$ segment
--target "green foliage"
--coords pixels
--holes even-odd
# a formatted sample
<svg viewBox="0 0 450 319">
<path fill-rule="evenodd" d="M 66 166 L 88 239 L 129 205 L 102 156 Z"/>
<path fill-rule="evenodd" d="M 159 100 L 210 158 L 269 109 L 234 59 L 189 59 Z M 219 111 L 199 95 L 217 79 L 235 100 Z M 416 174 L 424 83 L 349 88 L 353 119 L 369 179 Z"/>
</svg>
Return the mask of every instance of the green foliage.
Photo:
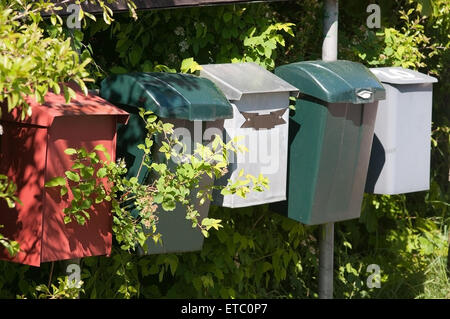
<svg viewBox="0 0 450 319">
<path fill-rule="evenodd" d="M 398 30 L 394 28 L 384 28 L 384 30 L 375 34 L 383 40 L 379 42 L 378 46 L 372 47 L 368 50 L 363 47 L 367 45 L 366 38 L 371 38 L 376 41 L 372 31 L 368 32 L 366 37 L 361 39 L 360 44 L 354 48 L 359 52 L 364 52 L 357 55 L 364 61 L 370 65 L 377 66 L 400 66 L 406 68 L 411 68 L 415 69 L 427 66 L 425 63 L 426 54 L 430 57 L 437 53 L 436 44 L 430 45 L 430 39 L 425 35 L 423 22 L 426 18 L 418 15 L 415 19 L 412 17 L 416 10 L 411 8 L 406 12 L 400 10 L 400 17 L 404 22 L 403 26 Z M 369 45 L 374 45 L 372 40 Z M 383 50 L 380 54 L 380 50 L 383 46 Z"/>
<path fill-rule="evenodd" d="M 64 150 L 66 154 L 74 157 L 73 164 L 70 170 L 65 172 L 65 177 L 56 177 L 48 181 L 45 185 L 47 187 L 60 187 L 60 195 L 64 197 L 71 195 L 70 205 L 64 209 L 64 221 L 66 224 L 75 221 L 83 226 L 90 218 L 89 211 L 93 205 L 101 204 L 105 200 L 110 201 L 111 199 L 102 180 L 108 173 L 108 162 L 110 159 L 108 154 L 103 146 L 100 145 L 94 148 L 93 152 L 89 152 L 83 148 L 78 150 L 70 148 Z M 102 161 L 99 154 L 100 152 L 108 161 Z"/>
<path fill-rule="evenodd" d="M 9 240 L 9 239 L 4 236 L 0 233 L 0 245 L 1 245 L 5 248 L 6 248 L 10 256 L 14 256 L 20 251 L 20 247 L 18 242 Z M 0 229 L 4 227 L 3 225 L 0 225 Z"/>
<path fill-rule="evenodd" d="M 221 220 L 211 218 L 197 219 L 200 215 L 190 200 L 190 193 L 197 189 L 201 206 L 207 199 L 212 200 L 211 192 L 214 187 L 228 194 L 237 194 L 245 198 L 246 194 L 252 190 L 261 192 L 268 187 L 268 180 L 261 175 L 257 178 L 249 174 L 244 176 L 243 170 L 237 180 L 224 187 L 211 185 L 200 188 L 200 180 L 207 176 L 212 179 L 224 176 L 227 172 L 229 152 L 245 151 L 234 139 L 226 144 L 217 135 L 210 147 L 199 144 L 192 155 L 182 151 L 187 147 L 173 136 L 173 124 L 164 123 L 151 112 L 140 109 L 139 113 L 147 130 L 146 142 L 137 146 L 144 152 L 139 171 L 145 166 L 153 177 L 149 182 L 141 185 L 136 177 L 128 178 L 124 177 L 127 171 L 123 161 L 111 162 L 110 156 L 102 145 L 97 145 L 91 153 L 82 148 L 78 149 L 68 148 L 64 152 L 73 158 L 71 169 L 65 172 L 65 177 L 54 177 L 46 183 L 45 187 L 58 187 L 63 198 L 69 195 L 70 201 L 69 206 L 64 209 L 64 220 L 66 224 L 74 221 L 83 226 L 90 220 L 90 210 L 106 201 L 111 203 L 113 214 L 113 230 L 115 238 L 123 250 L 135 250 L 139 244 L 146 250 L 146 240 L 151 236 L 155 242 L 161 241 L 161 235 L 157 233 L 158 207 L 167 212 L 174 210 L 177 204 L 186 207 L 186 218 L 208 238 L 210 228 L 219 229 Z M 154 144 L 159 147 L 157 154 L 152 154 Z M 135 208 L 139 211 L 138 217 L 131 214 Z M 101 160 L 101 152 L 106 160 Z M 163 161 L 157 160 L 159 154 Z M 182 148 L 178 153 L 176 147 Z"/>
<path fill-rule="evenodd" d="M 245 38 L 243 43 L 245 48 L 244 55 L 241 59 L 237 58 L 233 58 L 232 62 L 254 62 L 263 66 L 267 69 L 274 69 L 275 65 L 274 56 L 278 45 L 285 46 L 285 41 L 283 37 L 279 32 L 283 31 L 294 37 L 292 29 L 293 23 L 276 23 L 270 25 L 263 31 L 259 34 L 255 34 L 258 29 L 255 27 L 249 30 L 248 34 Z"/>
<path fill-rule="evenodd" d="M 6 201 L 8 206 L 8 207 L 12 208 L 16 206 L 16 202 L 20 204 L 21 204 L 20 200 L 18 199 L 16 195 L 17 187 L 12 181 L 8 180 L 7 176 L 0 174 L 0 198 Z"/>
<path fill-rule="evenodd" d="M 241 209 L 240 214 L 235 214 L 233 210 L 213 208 L 210 214 L 212 218 L 223 220 L 221 230 L 212 233 L 205 241 L 204 249 L 200 252 L 181 254 L 165 254 L 139 257 L 114 248 L 111 258 L 101 257 L 92 257 L 83 259 L 81 264 L 84 293 L 80 297 L 93 298 L 185 298 L 202 297 L 213 298 L 298 297 L 317 297 L 315 284 L 310 288 L 311 278 L 316 278 L 318 269 L 317 260 L 317 240 L 307 230 L 305 226 L 272 213 L 266 207 Z"/>
<path fill-rule="evenodd" d="M 16 193 L 17 187 L 12 181 L 8 180 L 7 176 L 0 174 L 0 200 L 5 200 L 9 208 L 13 208 L 17 203 L 21 204 L 20 200 L 17 198 Z M 0 245 L 7 249 L 8 253 L 12 256 L 14 256 L 20 251 L 19 243 L 10 240 L 4 236 L 0 232 Z M 3 225 L 0 225 L 0 229 L 3 228 Z"/>
<path fill-rule="evenodd" d="M 88 80 L 85 67 L 91 60 L 80 61 L 78 55 L 71 47 L 70 39 L 65 39 L 60 33 L 54 37 L 45 37 L 43 29 L 38 25 L 43 21 L 37 10 L 49 7 L 53 7 L 46 3 L 24 3 L 17 1 L 0 2 L 0 50 L 1 54 L 0 65 L 0 102 L 7 101 L 7 107 L 8 113 L 18 106 L 22 108 L 21 113 L 22 119 L 26 116 L 31 114 L 31 110 L 24 97 L 33 95 L 40 103 L 50 88 L 59 94 L 61 89 L 59 84 L 72 80 L 76 81 L 81 87 L 85 88 L 84 81 Z M 62 24 L 62 19 L 54 19 L 55 23 Z M 68 96 L 72 89 L 66 88 Z"/>
<path fill-rule="evenodd" d="M 223 219 L 223 228 L 219 231 L 212 234 L 211 238 L 206 241 L 202 251 L 198 253 L 178 255 L 177 273 L 167 276 L 165 288 L 153 289 L 148 297 L 182 297 L 217 298 L 296 297 L 310 297 L 315 294 L 310 288 L 308 278 L 315 277 L 317 269 L 317 250 L 313 248 L 317 243 L 314 236 L 310 235 L 305 226 L 272 213 L 268 211 L 267 206 L 239 209 L 238 215 L 233 209 L 214 208 L 210 213 L 213 217 Z M 163 267 L 159 267 L 159 274 Z"/>
<path fill-rule="evenodd" d="M 138 24 L 123 17 L 116 18 L 118 22 L 110 30 L 103 21 L 91 22 L 86 32 L 89 43 L 96 54 L 96 60 L 101 69 L 114 73 L 121 73 L 132 71 L 152 72 L 153 71 L 174 72 L 179 69 L 183 72 L 194 72 L 200 69 L 196 63 L 220 63 L 246 61 L 253 61 L 273 70 L 279 49 L 285 45 L 284 35 L 293 36 L 292 23 L 276 22 L 267 5 L 240 6 L 236 5 L 207 8 L 198 8 L 143 12 Z M 105 75 L 101 72 L 93 72 L 100 78 Z"/>
<path fill-rule="evenodd" d="M 70 282 L 68 276 L 64 277 L 57 277 L 58 286 L 51 284 L 51 289 L 47 286 L 43 284 L 36 286 L 35 291 L 36 291 L 33 295 L 34 298 L 39 299 L 79 299 L 80 293 L 84 293 L 84 289 L 82 288 L 83 282 L 81 281 L 75 284 Z"/>
</svg>

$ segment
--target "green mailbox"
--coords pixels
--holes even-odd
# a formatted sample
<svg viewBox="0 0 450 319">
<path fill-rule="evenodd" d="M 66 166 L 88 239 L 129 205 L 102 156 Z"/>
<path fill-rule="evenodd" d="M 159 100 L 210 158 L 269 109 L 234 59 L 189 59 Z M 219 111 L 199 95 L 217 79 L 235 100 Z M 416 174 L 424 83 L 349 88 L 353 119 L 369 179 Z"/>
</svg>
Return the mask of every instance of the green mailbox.
<svg viewBox="0 0 450 319">
<path fill-rule="evenodd" d="M 286 201 L 271 205 L 272 210 L 282 213 L 293 219 L 309 225 L 320 224 L 358 218 L 360 213 L 372 143 L 378 100 L 385 99 L 385 91 L 382 85 L 368 69 L 359 63 L 341 60 L 329 62 L 323 61 L 311 61 L 294 63 L 278 67 L 274 73 L 300 90 L 300 95 L 296 103 L 296 109 L 290 117 L 289 135 L 288 194 Z"/>
<path fill-rule="evenodd" d="M 110 76 L 101 82 L 100 96 L 129 112 L 130 117 L 127 125 L 122 125 L 118 128 L 117 147 L 117 158 L 124 158 L 128 169 L 127 177 L 137 177 L 140 183 L 145 183 L 151 179 L 148 169 L 140 165 L 144 152 L 136 147 L 143 143 L 146 136 L 145 124 L 138 113 L 140 107 L 150 110 L 160 117 L 165 122 L 174 124 L 174 133 L 186 146 L 186 150 L 193 152 L 196 143 L 210 143 L 204 139 L 211 138 L 213 134 L 205 134 L 206 128 L 223 131 L 223 119 L 231 118 L 233 114 L 232 107 L 221 91 L 210 80 L 187 74 L 165 73 L 131 73 Z M 162 234 L 163 245 L 155 245 L 152 239 L 148 240 L 148 254 L 182 252 L 200 250 L 203 244 L 203 236 L 199 230 L 192 228 L 192 223 L 185 218 L 186 212 L 184 207 L 177 203 L 177 208 L 171 212 L 164 212 L 158 215 L 158 232 Z M 191 193 L 191 197 L 202 218 L 207 217 L 210 203 L 206 201 L 200 206 L 195 194 Z M 200 182 L 212 185 L 213 181 L 206 177 Z M 157 156 L 152 160 L 159 161 Z"/>
</svg>

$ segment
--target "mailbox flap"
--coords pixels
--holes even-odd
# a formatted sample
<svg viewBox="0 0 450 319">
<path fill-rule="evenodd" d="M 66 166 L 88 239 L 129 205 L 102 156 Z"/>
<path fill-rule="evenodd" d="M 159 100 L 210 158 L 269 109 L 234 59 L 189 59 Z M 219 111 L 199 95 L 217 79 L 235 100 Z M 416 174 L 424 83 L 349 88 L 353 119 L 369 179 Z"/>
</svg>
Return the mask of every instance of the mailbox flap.
<svg viewBox="0 0 450 319">
<path fill-rule="evenodd" d="M 279 67 L 275 70 L 276 74 L 299 89 L 300 93 L 311 96 L 330 103 L 348 103 L 361 104 L 370 103 L 377 100 L 385 99 L 385 89 L 373 74 L 366 67 L 359 63 L 344 60 L 334 61 L 324 61 L 318 60 L 293 63 Z"/>
<path fill-rule="evenodd" d="M 220 88 L 228 99 L 233 101 L 237 101 L 241 99 L 243 95 L 248 94 L 286 92 L 292 92 L 295 96 L 298 92 L 298 89 L 255 63 L 229 63 L 225 64 L 216 64 L 202 65 L 202 69 L 200 72 L 200 76 L 210 79 Z"/>
<path fill-rule="evenodd" d="M 231 104 L 212 82 L 207 79 L 201 78 L 193 75 L 185 74 L 155 72 L 153 73 L 138 73 L 134 73 L 113 75 L 102 81 L 101 86 L 100 95 L 104 98 L 113 103 L 138 108 L 142 107 L 153 112 L 157 115 L 164 118 L 175 118 L 179 119 L 212 121 L 217 119 L 232 118 L 233 113 Z"/>
<path fill-rule="evenodd" d="M 17 122 L 44 127 L 50 127 L 54 119 L 58 117 L 85 116 L 106 115 L 117 116 L 117 123 L 127 123 L 129 114 L 113 105 L 100 97 L 90 93 L 86 96 L 78 85 L 71 83 L 66 85 L 72 88 L 76 92 L 76 97 L 71 99 L 70 103 L 66 103 L 65 98 L 63 93 L 59 94 L 48 92 L 45 97 L 43 104 L 38 103 L 33 96 L 25 99 L 31 108 L 32 114 L 21 121 L 21 108 L 15 108 L 11 113 L 3 112 L 3 120 L 11 122 Z"/>
<path fill-rule="evenodd" d="M 371 68 L 370 70 L 378 79 L 380 81 L 384 83 L 395 84 L 414 84 L 431 83 L 435 83 L 439 81 L 435 78 L 427 75 L 416 71 L 407 69 L 400 67 L 383 67 L 379 68 Z"/>
</svg>

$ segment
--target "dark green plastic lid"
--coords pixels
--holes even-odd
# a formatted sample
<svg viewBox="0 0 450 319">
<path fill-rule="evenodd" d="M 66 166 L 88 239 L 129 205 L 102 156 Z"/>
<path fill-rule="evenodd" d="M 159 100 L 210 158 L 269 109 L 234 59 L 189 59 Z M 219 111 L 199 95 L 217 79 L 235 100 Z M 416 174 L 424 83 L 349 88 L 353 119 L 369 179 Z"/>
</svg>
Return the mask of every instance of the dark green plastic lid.
<svg viewBox="0 0 450 319">
<path fill-rule="evenodd" d="M 224 95 L 210 80 L 187 74 L 167 73 L 158 73 L 134 73 L 113 75 L 105 79 L 101 82 L 100 96 L 114 104 L 125 105 L 138 108 L 142 107 L 153 112 L 157 115 L 163 118 L 172 118 L 192 120 L 205 120 L 205 121 L 228 118 L 232 118 L 233 113 L 231 105 Z"/>
<path fill-rule="evenodd" d="M 300 93 L 311 96 L 330 103 L 344 103 L 363 104 L 385 99 L 385 89 L 375 76 L 371 73 L 369 69 L 359 63 L 344 60 L 332 61 L 324 61 L 318 60 L 293 63 L 276 68 L 275 74 L 299 89 Z"/>
</svg>

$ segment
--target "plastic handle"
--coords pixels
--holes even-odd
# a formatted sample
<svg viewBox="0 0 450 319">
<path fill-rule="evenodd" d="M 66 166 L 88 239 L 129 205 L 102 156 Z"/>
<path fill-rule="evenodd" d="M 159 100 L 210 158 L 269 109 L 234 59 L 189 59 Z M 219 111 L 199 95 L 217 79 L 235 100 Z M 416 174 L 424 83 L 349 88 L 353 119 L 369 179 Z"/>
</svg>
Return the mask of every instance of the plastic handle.
<svg viewBox="0 0 450 319">
<path fill-rule="evenodd" d="M 357 96 L 360 97 L 362 99 L 366 100 L 371 98 L 373 94 L 373 92 L 367 90 L 363 90 L 359 92 L 358 91 Z"/>
</svg>

